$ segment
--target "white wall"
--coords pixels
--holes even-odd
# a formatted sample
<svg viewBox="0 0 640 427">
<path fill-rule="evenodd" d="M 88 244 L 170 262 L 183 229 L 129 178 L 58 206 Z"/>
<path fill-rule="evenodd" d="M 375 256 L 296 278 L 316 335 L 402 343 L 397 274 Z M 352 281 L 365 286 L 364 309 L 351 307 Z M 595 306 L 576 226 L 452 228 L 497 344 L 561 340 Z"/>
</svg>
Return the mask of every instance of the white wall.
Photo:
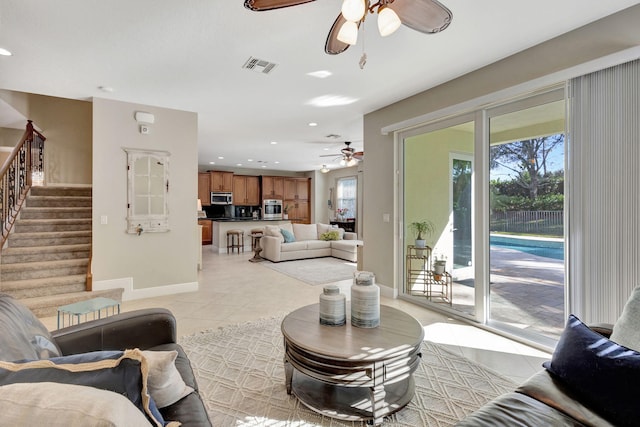
<svg viewBox="0 0 640 427">
<path fill-rule="evenodd" d="M 188 112 L 102 99 L 93 99 L 93 266 L 94 288 L 124 286 L 126 291 L 125 298 L 136 298 L 197 289 L 197 267 L 199 240 L 196 217 L 197 202 L 197 113 Z M 144 233 L 140 236 L 125 233 L 127 206 L 127 181 L 126 154 L 121 147 L 170 151 L 170 170 L 169 211 L 170 233 Z M 155 115 L 155 123 L 151 125 L 151 134 L 141 135 L 133 114 L 137 111 L 145 111 Z M 107 224 L 100 224 L 103 216 L 107 217 Z M 127 286 L 132 286 L 134 292 L 128 293 Z"/>
</svg>

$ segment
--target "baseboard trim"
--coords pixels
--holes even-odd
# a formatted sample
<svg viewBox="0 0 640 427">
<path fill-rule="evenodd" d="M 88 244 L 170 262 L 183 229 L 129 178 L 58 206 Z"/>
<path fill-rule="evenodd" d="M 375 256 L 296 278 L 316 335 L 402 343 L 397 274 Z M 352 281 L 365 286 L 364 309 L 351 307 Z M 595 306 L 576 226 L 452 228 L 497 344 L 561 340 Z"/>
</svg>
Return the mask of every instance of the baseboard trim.
<svg viewBox="0 0 640 427">
<path fill-rule="evenodd" d="M 128 301 L 176 294 L 190 292 L 196 292 L 199 288 L 199 282 L 193 282 L 168 285 L 137 289 L 133 289 L 133 279 L 132 277 L 99 281 L 93 281 L 93 290 L 102 290 L 118 288 L 123 288 L 124 290 L 122 297 L 122 301 Z"/>
</svg>

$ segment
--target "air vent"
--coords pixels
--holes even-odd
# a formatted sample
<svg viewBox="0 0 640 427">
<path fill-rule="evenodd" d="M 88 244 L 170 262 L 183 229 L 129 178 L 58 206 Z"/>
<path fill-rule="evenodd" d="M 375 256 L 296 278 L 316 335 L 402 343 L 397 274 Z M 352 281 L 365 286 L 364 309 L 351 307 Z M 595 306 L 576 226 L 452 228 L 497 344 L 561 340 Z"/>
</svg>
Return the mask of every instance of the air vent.
<svg viewBox="0 0 640 427">
<path fill-rule="evenodd" d="M 332 139 L 337 139 L 341 137 L 341 135 L 333 134 L 329 134 L 324 137 Z"/>
<path fill-rule="evenodd" d="M 245 63 L 242 68 L 244 68 L 256 72 L 264 74 L 269 74 L 277 65 L 277 64 L 253 57 L 250 57 Z"/>
</svg>

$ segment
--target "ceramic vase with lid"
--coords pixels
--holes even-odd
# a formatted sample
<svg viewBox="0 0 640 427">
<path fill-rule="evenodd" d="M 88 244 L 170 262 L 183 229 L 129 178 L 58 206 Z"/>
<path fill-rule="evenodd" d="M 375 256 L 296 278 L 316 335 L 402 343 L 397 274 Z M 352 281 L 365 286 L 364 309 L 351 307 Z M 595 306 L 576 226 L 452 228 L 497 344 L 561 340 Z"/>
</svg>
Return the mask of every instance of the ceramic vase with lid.
<svg viewBox="0 0 640 427">
<path fill-rule="evenodd" d="M 362 328 L 374 328 L 380 325 L 380 289 L 375 283 L 375 277 L 373 273 L 369 272 L 358 272 L 354 279 L 354 283 L 351 288 L 351 325 Z"/>
<path fill-rule="evenodd" d="M 339 286 L 333 285 L 328 285 L 323 288 L 323 292 L 319 298 L 319 312 L 320 322 L 322 325 L 333 326 L 341 326 L 346 324 L 346 296 L 340 292 Z"/>
</svg>

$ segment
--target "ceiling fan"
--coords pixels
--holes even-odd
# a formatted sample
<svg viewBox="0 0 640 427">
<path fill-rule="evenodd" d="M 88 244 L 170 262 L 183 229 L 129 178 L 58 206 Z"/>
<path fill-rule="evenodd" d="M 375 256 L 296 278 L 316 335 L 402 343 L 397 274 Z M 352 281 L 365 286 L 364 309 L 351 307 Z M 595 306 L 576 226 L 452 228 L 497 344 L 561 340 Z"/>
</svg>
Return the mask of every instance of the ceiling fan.
<svg viewBox="0 0 640 427">
<path fill-rule="evenodd" d="M 345 141 L 346 147 L 341 149 L 339 155 L 337 152 L 336 154 L 322 155 L 319 157 L 335 157 L 336 159 L 341 157 L 340 165 L 347 166 L 354 166 L 358 161 L 363 159 L 364 155 L 364 151 L 355 151 L 351 146 L 351 141 Z"/>
<path fill-rule="evenodd" d="M 378 13 L 378 30 L 383 37 L 391 34 L 403 24 L 414 30 L 428 34 L 436 33 L 442 31 L 448 27 L 452 19 L 452 12 L 437 0 L 344 0 L 341 11 L 330 29 L 325 45 L 325 53 L 332 55 L 340 54 L 357 41 L 358 29 L 365 19 L 368 13 Z M 253 11 L 265 11 L 299 5 L 311 2 L 316 0 L 244 0 L 245 7 Z"/>
</svg>

